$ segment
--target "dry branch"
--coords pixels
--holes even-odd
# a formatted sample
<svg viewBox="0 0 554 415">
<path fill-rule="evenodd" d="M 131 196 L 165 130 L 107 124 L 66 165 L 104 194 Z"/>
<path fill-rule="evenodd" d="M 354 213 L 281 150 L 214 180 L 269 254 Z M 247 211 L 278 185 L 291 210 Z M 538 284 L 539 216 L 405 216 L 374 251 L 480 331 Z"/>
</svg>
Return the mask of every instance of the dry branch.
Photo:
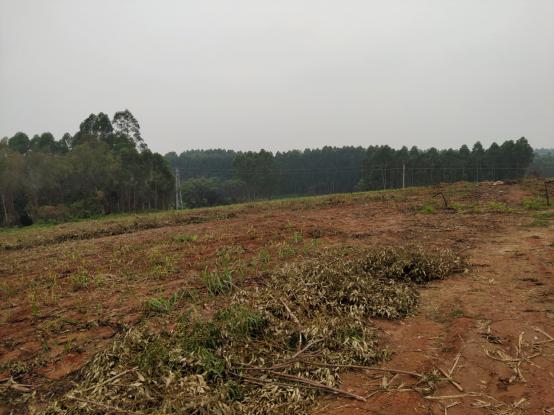
<svg viewBox="0 0 554 415">
<path fill-rule="evenodd" d="M 323 367 L 336 368 L 346 368 L 355 369 L 393 373 L 404 374 L 419 378 L 425 377 L 421 374 L 414 372 L 396 369 L 385 368 L 381 368 L 359 365 L 350 365 L 332 364 L 328 364 L 309 361 L 302 360 L 303 363 L 310 365 Z"/>
</svg>

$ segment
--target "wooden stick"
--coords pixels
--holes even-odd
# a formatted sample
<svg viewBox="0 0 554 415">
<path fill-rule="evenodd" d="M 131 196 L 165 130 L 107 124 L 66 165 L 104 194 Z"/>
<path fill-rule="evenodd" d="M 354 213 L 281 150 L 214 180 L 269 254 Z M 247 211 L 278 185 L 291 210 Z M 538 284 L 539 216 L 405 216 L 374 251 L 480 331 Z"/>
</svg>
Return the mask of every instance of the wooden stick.
<svg viewBox="0 0 554 415">
<path fill-rule="evenodd" d="M 298 350 L 300 353 L 300 351 L 302 347 L 302 327 L 300 322 L 285 302 L 281 299 L 280 300 L 281 302 L 285 308 L 290 317 L 293 321 L 298 326 L 299 334 Z"/>
<path fill-rule="evenodd" d="M 467 393 L 463 394 L 453 395 L 433 396 L 426 396 L 423 398 L 430 400 L 445 400 L 463 398 L 468 396 L 472 396 L 474 395 L 470 393 Z"/>
<path fill-rule="evenodd" d="M 285 308 L 291 319 L 298 325 L 300 325 L 300 322 L 297 317 L 293 314 L 291 310 L 285 302 L 281 299 L 280 300 L 281 302 Z"/>
<path fill-rule="evenodd" d="M 422 378 L 425 377 L 421 374 L 414 372 L 407 371 L 395 369 L 381 368 L 359 365 L 350 365 L 332 364 L 328 364 L 308 361 L 302 360 L 302 362 L 311 365 L 324 367 L 337 368 L 347 368 L 365 370 L 385 372 L 403 374 L 409 375 L 418 378 Z"/>
<path fill-rule="evenodd" d="M 456 367 L 461 356 L 461 353 L 458 353 L 456 357 L 452 367 L 449 372 L 449 373 L 451 377 Z"/>
<path fill-rule="evenodd" d="M 95 388 L 103 385 L 117 379 L 118 378 L 124 375 L 129 372 L 136 370 L 139 367 L 133 367 L 117 374 L 108 379 L 104 380 L 104 381 L 97 384 L 84 389 L 80 392 L 84 392 Z"/>
<path fill-rule="evenodd" d="M 278 372 L 274 371 L 269 371 L 271 375 L 278 377 L 294 382 L 310 385 L 322 390 L 332 393 L 352 398 L 361 401 L 365 402 L 366 398 L 340 389 L 331 387 L 321 383 L 308 379 L 296 376 Z"/>
<path fill-rule="evenodd" d="M 465 392 L 464 391 L 461 385 L 456 382 L 447 372 L 440 367 L 438 367 L 439 371 L 445 376 L 447 380 L 461 392 Z"/>
<path fill-rule="evenodd" d="M 287 359 L 281 363 L 275 365 L 270 368 L 271 369 L 279 369 L 287 366 L 293 363 L 298 360 L 298 356 L 305 352 L 307 350 L 312 346 L 317 343 L 323 341 L 323 339 L 319 339 L 319 340 L 312 341 L 308 343 L 305 347 L 295 353 L 291 358 Z"/>
</svg>

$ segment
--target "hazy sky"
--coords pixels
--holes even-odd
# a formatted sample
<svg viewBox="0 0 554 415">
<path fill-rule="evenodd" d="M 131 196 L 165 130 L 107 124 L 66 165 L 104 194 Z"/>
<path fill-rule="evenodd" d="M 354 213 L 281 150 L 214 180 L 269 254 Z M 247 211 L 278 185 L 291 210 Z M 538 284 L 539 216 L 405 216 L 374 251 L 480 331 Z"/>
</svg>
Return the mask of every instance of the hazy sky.
<svg viewBox="0 0 554 415">
<path fill-rule="evenodd" d="M 392 146 L 454 147 L 480 140 L 485 144 L 526 136 L 534 147 L 554 147 L 554 0 L 332 0 L 238 0 L 158 1 L 0 0 L 0 136 L 10 136 L 20 130 L 33 134 L 49 130 L 59 138 L 65 131 L 75 132 L 80 122 L 91 113 L 131 109 L 141 124 L 144 137 L 152 150 L 163 152 L 199 148 L 267 149 L 272 150 L 340 145 L 388 144 Z"/>
</svg>

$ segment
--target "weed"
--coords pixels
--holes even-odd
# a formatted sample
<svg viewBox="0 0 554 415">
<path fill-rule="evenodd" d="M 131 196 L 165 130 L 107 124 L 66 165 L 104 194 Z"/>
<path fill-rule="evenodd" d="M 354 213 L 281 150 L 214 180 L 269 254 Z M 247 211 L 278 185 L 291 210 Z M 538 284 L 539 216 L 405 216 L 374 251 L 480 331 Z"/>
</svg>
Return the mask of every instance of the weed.
<svg viewBox="0 0 554 415">
<path fill-rule="evenodd" d="M 207 349 L 214 350 L 222 344 L 223 340 L 223 336 L 220 327 L 212 320 L 198 320 L 186 326 L 182 334 L 181 344 L 186 351 L 193 352 L 202 349 Z"/>
<path fill-rule="evenodd" d="M 225 267 L 221 272 L 217 271 L 209 271 L 206 269 L 202 274 L 202 280 L 211 295 L 217 295 L 225 293 L 230 291 L 233 285 L 233 271 Z"/>
<path fill-rule="evenodd" d="M 508 213 L 513 212 L 513 209 L 505 204 L 506 203 L 495 201 L 491 201 L 486 205 L 486 209 L 490 212 L 501 213 Z"/>
<path fill-rule="evenodd" d="M 269 250 L 265 248 L 264 248 L 260 250 L 258 254 L 258 259 L 261 263 L 268 264 L 271 260 L 271 254 Z"/>
<path fill-rule="evenodd" d="M 293 234 L 292 239 L 293 243 L 299 244 L 298 243 L 302 242 L 303 238 L 301 233 L 296 231 Z"/>
<path fill-rule="evenodd" d="M 294 247 L 290 245 L 285 242 L 284 242 L 280 244 L 279 243 L 278 254 L 280 258 L 288 258 L 293 256 L 297 253 Z"/>
<path fill-rule="evenodd" d="M 419 210 L 421 213 L 428 214 L 432 214 L 436 213 L 436 211 L 435 207 L 431 204 L 427 202 L 422 205 Z"/>
<path fill-rule="evenodd" d="M 8 371 L 12 377 L 18 377 L 28 373 L 32 370 L 32 366 L 28 363 L 20 361 L 10 361 L 5 363 L 0 363 L 0 372 Z"/>
<path fill-rule="evenodd" d="M 244 397 L 242 389 L 240 385 L 235 382 L 231 380 L 225 383 L 225 386 L 227 390 L 227 398 L 231 401 L 241 401 Z"/>
<path fill-rule="evenodd" d="M 173 257 L 169 255 L 159 255 L 154 258 L 153 263 L 151 270 L 151 276 L 156 279 L 159 279 L 163 277 L 171 274 L 176 271 L 175 265 L 175 261 Z"/>
<path fill-rule="evenodd" d="M 544 201 L 542 199 L 534 197 L 524 197 L 522 201 L 522 205 L 525 209 L 530 210 L 538 210 L 542 209 L 547 206 L 546 205 Z"/>
<path fill-rule="evenodd" d="M 167 299 L 160 297 L 155 297 L 148 299 L 145 305 L 145 310 L 147 314 L 166 314 L 171 312 L 176 303 L 178 299 L 177 294 L 173 294 L 169 299 Z"/>
<path fill-rule="evenodd" d="M 36 281 L 32 281 L 29 292 L 28 296 L 31 309 L 32 316 L 36 318 L 37 317 L 39 316 L 39 309 L 37 295 L 37 283 Z"/>
<path fill-rule="evenodd" d="M 178 235 L 174 237 L 174 240 L 177 242 L 183 243 L 188 242 L 196 242 L 198 238 L 198 235 L 194 234 L 181 234 L 183 235 Z"/>
<path fill-rule="evenodd" d="M 88 271 L 82 269 L 77 273 L 72 275 L 70 279 L 73 291 L 77 291 L 83 289 L 87 289 L 89 286 L 90 281 L 89 280 L 89 276 Z"/>
</svg>

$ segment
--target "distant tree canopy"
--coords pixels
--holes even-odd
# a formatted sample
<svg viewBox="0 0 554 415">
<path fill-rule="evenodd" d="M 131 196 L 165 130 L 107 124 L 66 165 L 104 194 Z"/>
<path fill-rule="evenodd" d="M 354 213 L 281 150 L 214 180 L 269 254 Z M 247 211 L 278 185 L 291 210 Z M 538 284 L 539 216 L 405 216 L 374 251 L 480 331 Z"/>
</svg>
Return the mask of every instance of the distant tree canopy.
<svg viewBox="0 0 554 415">
<path fill-rule="evenodd" d="M 210 206 L 264 198 L 322 194 L 434 184 L 442 182 L 516 179 L 527 173 L 554 175 L 554 151 L 540 150 L 535 154 L 525 138 L 505 141 L 500 145 L 494 143 L 486 150 L 479 141 L 471 147 L 464 145 L 457 149 L 438 150 L 434 148 L 422 151 L 416 147 L 395 149 L 388 146 L 352 147 L 328 147 L 272 153 L 264 150 L 257 152 L 237 152 L 230 150 L 189 150 L 179 154 L 171 152 L 163 156 L 150 151 L 144 142 L 138 121 L 129 110 L 115 112 L 111 119 L 104 113 L 92 114 L 83 121 L 74 135 L 66 133 L 58 140 L 48 131 L 30 138 L 22 131 L 0 140 L 0 224 L 9 225 L 36 220 L 61 220 L 117 212 L 132 212 L 150 209 L 166 209 L 175 206 L 175 184 L 174 169 L 178 169 L 182 183 L 181 194 L 186 207 Z"/>
<path fill-rule="evenodd" d="M 531 165 L 529 169 L 531 174 L 536 175 L 540 175 L 544 177 L 554 177 L 554 149 L 535 149 L 535 156 Z"/>
<path fill-rule="evenodd" d="M 142 139 L 138 122 L 129 110 L 115 113 L 112 120 L 104 113 L 92 114 L 80 124 L 79 129 L 73 136 L 67 133 L 57 141 L 52 134 L 47 132 L 29 139 L 25 133 L 19 132 L 12 137 L 3 139 L 0 143 L 0 196 L 1 200 L 0 223 L 11 225 L 19 223 L 25 218 L 49 220 L 60 220 L 116 212 L 128 212 L 149 209 L 166 209 L 174 199 L 174 176 L 169 164 L 160 154 L 151 152 Z"/>
<path fill-rule="evenodd" d="M 186 190 L 183 199 L 185 205 L 191 207 L 220 204 L 222 200 L 249 200 L 259 198 L 319 194 L 402 187 L 403 181 L 406 186 L 423 185 L 464 180 L 476 181 L 514 179 L 522 176 L 528 171 L 534 155 L 533 150 L 524 137 L 515 141 L 509 140 L 499 145 L 494 143 L 486 150 L 479 141 L 470 148 L 465 144 L 458 149 L 438 150 L 434 148 L 422 151 L 416 147 L 395 149 L 388 146 L 352 147 L 324 147 L 320 149 L 271 153 L 263 150 L 259 152 L 236 152 L 228 150 L 195 150 L 183 152 L 179 156 L 174 152 L 168 153 L 165 157 L 173 167 L 178 168 Z M 211 192 L 225 193 L 223 187 L 225 182 L 234 178 L 240 185 L 241 192 L 235 192 L 233 198 L 213 198 L 201 197 L 200 193 L 204 194 L 208 182 Z M 207 177 L 219 180 L 206 181 Z"/>
</svg>

